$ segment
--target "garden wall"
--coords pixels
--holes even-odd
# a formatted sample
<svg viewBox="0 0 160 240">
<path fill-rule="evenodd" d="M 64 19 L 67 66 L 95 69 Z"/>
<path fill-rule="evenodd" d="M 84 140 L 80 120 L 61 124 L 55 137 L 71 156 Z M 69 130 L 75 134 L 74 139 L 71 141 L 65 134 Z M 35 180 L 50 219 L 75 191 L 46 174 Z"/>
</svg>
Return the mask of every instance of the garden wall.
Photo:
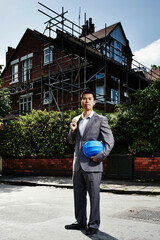
<svg viewBox="0 0 160 240">
<path fill-rule="evenodd" d="M 70 175 L 72 172 L 72 158 L 59 159 L 43 158 L 42 159 L 38 158 L 23 158 L 25 159 L 18 158 L 16 159 L 7 158 L 3 159 L 3 171 L 2 169 L 3 174 L 11 174 L 30 175 Z"/>
<path fill-rule="evenodd" d="M 134 160 L 134 167 L 133 176 L 134 178 L 145 179 L 156 179 L 160 180 L 160 157 L 135 157 Z"/>
<path fill-rule="evenodd" d="M 71 158 L 58 159 L 58 158 L 53 159 L 51 158 L 28 158 L 22 159 L 18 158 L 14 159 L 8 158 L 2 159 L 2 173 L 5 174 L 29 175 L 51 175 L 72 176 L 72 169 L 73 159 Z M 136 157 L 132 158 L 132 166 L 129 159 L 130 163 L 127 168 L 123 165 L 126 165 L 127 158 L 122 158 L 121 154 L 119 159 L 118 155 L 114 156 L 114 161 L 112 161 L 114 155 L 104 161 L 104 171 L 103 176 L 109 178 L 116 178 L 123 179 L 121 178 L 144 179 L 155 179 L 160 180 L 160 157 Z M 128 169 L 133 172 L 127 175 Z M 117 165 L 116 162 L 116 158 L 117 160 Z"/>
</svg>

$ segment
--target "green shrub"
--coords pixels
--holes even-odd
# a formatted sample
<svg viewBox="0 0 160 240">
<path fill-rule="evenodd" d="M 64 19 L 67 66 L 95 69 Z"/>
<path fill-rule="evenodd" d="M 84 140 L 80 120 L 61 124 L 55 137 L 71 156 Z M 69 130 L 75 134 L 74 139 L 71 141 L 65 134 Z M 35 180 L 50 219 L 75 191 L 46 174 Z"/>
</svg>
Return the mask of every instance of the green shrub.
<svg viewBox="0 0 160 240">
<path fill-rule="evenodd" d="M 143 90 L 139 90 L 131 96 L 131 103 L 126 105 L 120 105 L 116 113 L 109 116 L 110 122 L 115 139 L 115 146 L 113 152 L 117 153 L 148 154 L 152 155 L 153 154 L 160 154 L 160 79 L 150 84 L 147 88 Z"/>
<path fill-rule="evenodd" d="M 8 121 L 6 125 L 0 131 L 0 155 L 7 157 L 12 157 L 19 156 L 24 157 L 31 156 L 44 157 L 42 156 L 55 157 L 59 157 L 63 156 L 67 154 L 73 154 L 73 146 L 69 145 L 67 141 L 67 137 L 69 130 L 69 126 L 71 121 L 73 117 L 81 113 L 81 108 L 76 111 L 69 111 L 64 113 L 62 118 L 59 112 L 54 111 L 48 112 L 47 111 L 33 110 L 31 114 L 27 114 L 26 116 L 20 116 L 13 120 Z"/>
<path fill-rule="evenodd" d="M 82 108 L 77 110 L 64 112 L 63 117 L 61 116 L 59 112 L 54 111 L 48 112 L 47 111 L 33 110 L 32 113 L 25 116 L 20 116 L 13 120 L 8 121 L 6 125 L 2 128 L 0 128 L 0 154 L 4 157 L 14 157 L 18 156 L 25 157 L 44 157 L 62 157 L 73 154 L 74 146 L 68 144 L 67 139 L 71 120 L 82 112 Z M 131 103 L 120 105 L 115 113 L 106 114 L 106 113 L 96 110 L 96 112 L 107 116 L 115 139 L 115 145 L 111 153 L 149 154 L 151 155 L 160 153 L 160 80 L 158 80 L 142 91 L 141 89 L 131 96 Z"/>
</svg>

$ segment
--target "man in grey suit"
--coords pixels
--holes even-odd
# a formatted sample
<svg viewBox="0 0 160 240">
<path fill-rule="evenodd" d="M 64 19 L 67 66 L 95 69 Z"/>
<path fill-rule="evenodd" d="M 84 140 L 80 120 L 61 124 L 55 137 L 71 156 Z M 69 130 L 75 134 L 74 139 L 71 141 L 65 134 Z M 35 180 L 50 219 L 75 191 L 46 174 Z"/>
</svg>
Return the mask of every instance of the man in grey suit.
<svg viewBox="0 0 160 240">
<path fill-rule="evenodd" d="M 86 89 L 81 95 L 81 104 L 83 108 L 83 114 L 73 119 L 70 125 L 70 131 L 68 136 L 68 140 L 71 144 L 75 143 L 75 147 L 73 167 L 73 178 L 74 200 L 75 214 L 76 222 L 70 225 L 65 226 L 66 229 L 74 229 L 79 230 L 87 227 L 86 234 L 87 235 L 91 235 L 97 233 L 100 223 L 100 184 L 102 176 L 103 168 L 103 161 L 109 154 L 114 144 L 114 139 L 106 117 L 99 115 L 92 110 L 96 102 L 94 93 Z M 86 157 L 83 152 L 83 147 L 86 142 L 91 140 L 97 140 L 103 142 L 104 146 L 103 150 L 95 156 L 93 156 L 90 158 Z M 90 199 L 90 216 L 89 221 L 87 226 L 87 216 L 86 211 L 87 199 L 86 201 L 87 191 Z"/>
</svg>

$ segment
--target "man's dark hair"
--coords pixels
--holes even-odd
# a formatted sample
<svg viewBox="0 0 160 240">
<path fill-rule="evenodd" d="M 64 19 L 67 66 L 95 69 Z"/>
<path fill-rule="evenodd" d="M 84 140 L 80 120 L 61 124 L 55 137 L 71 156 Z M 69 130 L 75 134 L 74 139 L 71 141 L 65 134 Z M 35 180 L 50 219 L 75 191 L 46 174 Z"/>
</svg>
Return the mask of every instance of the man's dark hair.
<svg viewBox="0 0 160 240">
<path fill-rule="evenodd" d="M 84 90 L 81 94 L 81 101 L 82 99 L 84 94 L 92 94 L 94 99 L 95 100 L 96 100 L 96 96 L 94 92 L 90 90 Z"/>
</svg>

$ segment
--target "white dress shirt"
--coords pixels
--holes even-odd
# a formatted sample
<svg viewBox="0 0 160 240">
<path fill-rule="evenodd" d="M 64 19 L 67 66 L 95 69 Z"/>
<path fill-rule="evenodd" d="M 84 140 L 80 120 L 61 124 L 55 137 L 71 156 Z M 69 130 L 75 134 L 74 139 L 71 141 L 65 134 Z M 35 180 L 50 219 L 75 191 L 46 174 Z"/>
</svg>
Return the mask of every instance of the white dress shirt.
<svg viewBox="0 0 160 240">
<path fill-rule="evenodd" d="M 84 132 L 84 131 L 89 121 L 93 115 L 94 113 L 94 112 L 93 110 L 87 118 L 84 118 L 84 113 L 82 114 L 82 118 L 79 123 L 79 130 L 82 137 Z"/>
</svg>

